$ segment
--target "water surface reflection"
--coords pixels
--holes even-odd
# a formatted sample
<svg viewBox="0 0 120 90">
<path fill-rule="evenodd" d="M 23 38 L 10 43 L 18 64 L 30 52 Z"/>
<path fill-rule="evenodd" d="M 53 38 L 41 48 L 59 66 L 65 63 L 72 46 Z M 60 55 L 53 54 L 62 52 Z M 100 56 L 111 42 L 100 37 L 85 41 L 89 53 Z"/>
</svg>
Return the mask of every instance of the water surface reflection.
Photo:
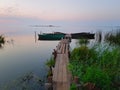
<svg viewBox="0 0 120 90">
<path fill-rule="evenodd" d="M 6 42 L 3 49 L 0 49 L 0 85 L 2 85 L 2 86 L 10 84 L 11 82 L 15 80 L 19 80 L 18 78 L 23 76 L 27 74 L 26 73 L 32 72 L 33 74 L 33 75 L 37 76 L 41 79 L 45 79 L 45 77 L 47 73 L 47 67 L 45 66 L 45 62 L 49 59 L 53 50 L 57 45 L 59 41 L 36 41 L 36 43 L 35 44 L 35 39 L 33 31 L 32 33 L 24 34 L 14 34 L 10 35 L 10 34 L 5 35 L 5 38 Z M 72 40 L 71 47 L 72 45 L 72 48 L 76 46 L 76 40 Z M 102 34 L 104 34 L 103 31 L 105 32 L 106 28 L 105 28 L 101 30 L 102 32 Z M 92 39 L 90 43 L 94 44 L 94 42 Z M 41 86 L 41 89 L 39 90 L 44 90 Z M 6 83 L 7 83 L 8 81 L 8 84 L 3 84 Z M 9 90 L 11 89 L 7 89 L 5 90 Z M 109 31 L 111 30 L 110 28 Z M 2 90 L 1 87 L 0 89 Z M 35 90 L 37 90 L 36 88 Z"/>
<path fill-rule="evenodd" d="M 4 49 L 1 49 L 0 52 L 0 84 L 2 84 L 11 81 L 15 80 L 19 77 L 20 77 L 26 73 L 31 72 L 43 79 L 44 79 L 47 72 L 47 67 L 45 65 L 46 60 L 51 56 L 51 53 L 55 47 L 58 43 L 58 41 L 37 41 L 35 44 L 34 38 L 34 34 L 30 34 L 26 35 L 18 35 L 14 36 L 6 37 L 6 41 L 7 41 L 5 45 L 4 44 Z M 7 90 L 9 90 L 8 88 Z"/>
</svg>

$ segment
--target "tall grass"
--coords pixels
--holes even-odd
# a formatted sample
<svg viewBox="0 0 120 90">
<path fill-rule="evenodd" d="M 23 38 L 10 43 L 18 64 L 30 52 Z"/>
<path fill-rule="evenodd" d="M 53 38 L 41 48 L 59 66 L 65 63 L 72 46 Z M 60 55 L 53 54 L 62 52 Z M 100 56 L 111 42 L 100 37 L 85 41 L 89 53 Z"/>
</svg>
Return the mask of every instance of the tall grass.
<svg viewBox="0 0 120 90">
<path fill-rule="evenodd" d="M 105 41 L 110 43 L 111 44 L 115 44 L 120 46 L 120 30 L 118 30 L 118 31 L 114 33 L 112 32 L 107 33 L 105 36 Z"/>
<path fill-rule="evenodd" d="M 70 66 L 68 66 L 70 69 L 73 75 L 75 75 L 79 76 L 80 80 L 84 83 L 88 82 L 95 83 L 96 86 L 103 90 L 108 90 L 112 89 L 113 90 L 117 90 L 119 85 L 120 75 L 120 61 L 119 63 L 120 57 L 120 47 L 117 47 L 111 48 L 111 46 L 108 46 L 101 48 L 101 46 L 94 46 L 91 48 L 86 47 L 88 46 L 80 46 L 82 47 L 78 47 L 74 49 L 71 53 L 71 55 Z"/>
<path fill-rule="evenodd" d="M 45 66 L 48 66 L 50 70 L 51 71 L 52 71 L 52 67 L 54 67 L 55 63 L 55 61 L 51 55 L 51 58 L 48 60 L 47 61 L 45 64 L 47 65 Z"/>
<path fill-rule="evenodd" d="M 89 40 L 87 39 L 79 39 L 77 42 L 78 44 L 82 46 L 83 45 L 85 45 L 85 47 L 88 43 L 89 45 Z"/>
</svg>

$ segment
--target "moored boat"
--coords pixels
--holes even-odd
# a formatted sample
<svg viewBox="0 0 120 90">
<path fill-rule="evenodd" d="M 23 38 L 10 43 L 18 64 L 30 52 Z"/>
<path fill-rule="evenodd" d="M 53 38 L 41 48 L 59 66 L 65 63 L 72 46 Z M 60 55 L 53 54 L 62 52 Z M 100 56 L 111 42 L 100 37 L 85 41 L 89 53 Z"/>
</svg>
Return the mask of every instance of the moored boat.
<svg viewBox="0 0 120 90">
<path fill-rule="evenodd" d="M 39 37 L 38 40 L 61 40 L 63 38 L 65 38 L 63 37 L 67 34 L 59 32 L 55 32 L 53 33 L 48 33 L 38 34 Z"/>
<path fill-rule="evenodd" d="M 73 40 L 74 39 L 94 39 L 95 38 L 95 34 L 93 33 L 82 32 L 80 33 L 72 33 L 71 35 Z"/>
</svg>

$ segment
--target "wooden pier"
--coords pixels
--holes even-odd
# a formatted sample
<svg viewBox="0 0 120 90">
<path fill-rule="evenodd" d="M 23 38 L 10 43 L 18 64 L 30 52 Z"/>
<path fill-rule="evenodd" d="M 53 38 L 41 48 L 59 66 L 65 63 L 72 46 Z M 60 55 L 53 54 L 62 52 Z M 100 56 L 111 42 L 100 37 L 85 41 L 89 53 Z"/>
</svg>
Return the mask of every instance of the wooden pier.
<svg viewBox="0 0 120 90">
<path fill-rule="evenodd" d="M 52 77 L 53 83 L 53 90 L 69 90 L 70 88 L 70 76 L 71 76 L 69 71 L 68 70 L 67 66 L 69 61 L 69 44 L 70 42 L 69 41 L 71 40 L 67 39 L 62 39 L 59 43 L 57 47 L 56 52 L 57 53 L 55 61 L 56 61 L 55 64 L 55 66 L 53 72 L 53 79 Z"/>
</svg>

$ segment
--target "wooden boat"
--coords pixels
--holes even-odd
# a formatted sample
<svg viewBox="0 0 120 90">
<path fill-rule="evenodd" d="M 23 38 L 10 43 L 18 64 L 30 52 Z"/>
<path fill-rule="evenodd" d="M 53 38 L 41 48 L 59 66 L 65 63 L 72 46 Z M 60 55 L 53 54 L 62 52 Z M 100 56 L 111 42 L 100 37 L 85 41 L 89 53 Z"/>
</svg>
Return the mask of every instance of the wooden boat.
<svg viewBox="0 0 120 90">
<path fill-rule="evenodd" d="M 95 34 L 93 33 L 82 32 L 80 33 L 72 33 L 71 35 L 72 39 L 94 39 L 95 38 Z"/>
<path fill-rule="evenodd" d="M 38 34 L 38 38 L 39 36 L 38 40 L 61 40 L 63 38 L 65 38 L 63 37 L 67 34 L 59 32 L 55 32 L 53 33 L 48 33 Z"/>
</svg>

